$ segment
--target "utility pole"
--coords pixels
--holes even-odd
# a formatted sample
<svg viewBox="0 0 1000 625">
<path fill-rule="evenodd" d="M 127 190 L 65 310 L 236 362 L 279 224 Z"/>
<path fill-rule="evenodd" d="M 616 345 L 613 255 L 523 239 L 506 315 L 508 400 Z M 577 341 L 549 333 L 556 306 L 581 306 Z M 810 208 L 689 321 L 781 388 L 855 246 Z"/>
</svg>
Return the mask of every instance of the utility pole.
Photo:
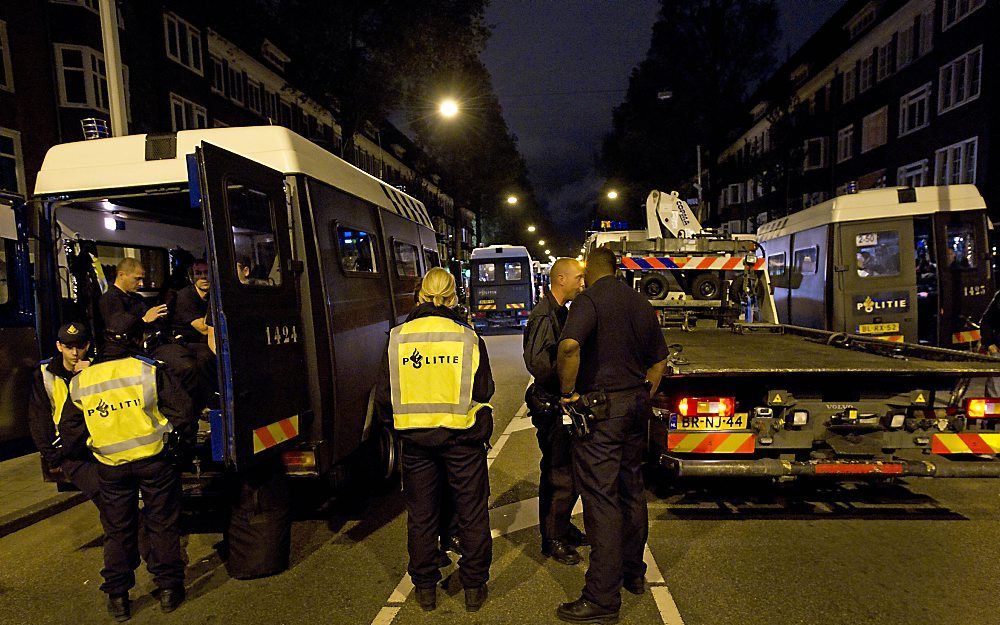
<svg viewBox="0 0 1000 625">
<path fill-rule="evenodd" d="M 128 127 L 126 109 L 126 97 L 123 78 L 117 14 L 116 0 L 99 0 L 99 7 L 105 64 L 107 79 L 112 136 L 123 136 L 128 134 Z"/>
</svg>

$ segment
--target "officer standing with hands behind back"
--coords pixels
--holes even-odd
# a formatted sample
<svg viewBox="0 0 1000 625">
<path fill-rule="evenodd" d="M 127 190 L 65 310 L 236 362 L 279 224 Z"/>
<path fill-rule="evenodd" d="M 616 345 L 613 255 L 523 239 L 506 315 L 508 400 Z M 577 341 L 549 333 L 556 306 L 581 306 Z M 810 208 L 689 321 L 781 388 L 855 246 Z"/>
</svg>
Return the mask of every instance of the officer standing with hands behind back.
<svg viewBox="0 0 1000 625">
<path fill-rule="evenodd" d="M 659 385 L 667 363 L 668 349 L 652 306 L 644 297 L 615 277 L 617 258 L 610 249 L 601 247 L 588 256 L 585 276 L 587 289 L 575 299 L 562 332 L 557 365 L 563 404 L 582 406 L 591 413 L 588 436 L 573 439 L 573 468 L 583 502 L 585 526 L 591 546 L 590 562 L 581 598 L 558 606 L 557 617 L 564 621 L 578 623 L 613 623 L 618 621 L 622 586 L 636 595 L 645 591 L 644 547 L 648 536 L 648 517 L 641 467 L 648 421 L 652 414 L 650 399 Z"/>
<path fill-rule="evenodd" d="M 573 476 L 571 439 L 567 428 L 563 426 L 560 402 L 560 390 L 556 367 L 559 339 L 569 311 L 566 305 L 580 293 L 583 287 L 584 269 L 576 259 L 560 258 L 554 262 L 550 270 L 550 288 L 531 312 L 524 335 L 524 360 L 527 368 L 534 378 L 526 393 L 526 401 L 536 433 L 541 453 L 538 505 L 543 554 L 563 564 L 576 565 L 581 559 L 575 547 L 585 543 L 585 536 L 571 522 L 572 510 L 578 498 Z"/>
</svg>

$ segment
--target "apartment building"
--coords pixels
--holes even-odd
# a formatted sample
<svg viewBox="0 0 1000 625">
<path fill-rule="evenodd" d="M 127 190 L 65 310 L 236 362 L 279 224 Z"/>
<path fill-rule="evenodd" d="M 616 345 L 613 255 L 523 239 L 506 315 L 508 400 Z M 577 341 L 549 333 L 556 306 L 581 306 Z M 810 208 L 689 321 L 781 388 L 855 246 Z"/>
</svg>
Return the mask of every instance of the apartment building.
<svg viewBox="0 0 1000 625">
<path fill-rule="evenodd" d="M 743 133 L 719 155 L 715 179 L 717 194 L 713 220 L 735 231 L 754 231 L 762 223 L 854 189 L 975 183 L 1000 217 L 1000 155 L 992 159 L 991 146 L 1000 151 L 1000 122 L 995 117 L 997 102 L 996 82 L 1000 79 L 1000 49 L 991 32 L 1000 21 L 1000 3 L 996 0 L 850 0 L 761 86 L 751 101 L 751 121 Z"/>
<path fill-rule="evenodd" d="M 144 1 L 120 0 L 118 10 L 129 133 L 167 132 L 198 128 L 270 124 L 283 125 L 340 156 L 342 136 L 336 112 L 315 102 L 286 80 L 286 66 L 291 60 L 273 39 L 232 31 L 201 3 L 188 0 Z M 0 4 L 0 193 L 23 197 L 29 194 L 47 148 L 57 143 L 84 139 L 83 120 L 109 120 L 109 98 L 97 0 L 11 0 Z M 389 122 L 379 127 L 369 127 L 356 137 L 348 161 L 425 202 L 436 228 L 442 259 L 466 259 L 474 246 L 476 218 L 472 211 L 457 206 L 442 185 L 441 177 L 422 150 Z"/>
</svg>

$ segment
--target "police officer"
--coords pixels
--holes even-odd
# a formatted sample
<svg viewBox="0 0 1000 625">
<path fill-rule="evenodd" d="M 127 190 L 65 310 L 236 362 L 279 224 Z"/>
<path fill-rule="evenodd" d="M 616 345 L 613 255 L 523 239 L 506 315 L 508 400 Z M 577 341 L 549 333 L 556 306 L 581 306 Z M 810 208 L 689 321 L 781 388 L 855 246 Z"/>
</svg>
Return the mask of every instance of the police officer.
<svg viewBox="0 0 1000 625">
<path fill-rule="evenodd" d="M 102 358 L 115 358 L 133 352 L 136 340 L 141 345 L 145 336 L 165 330 L 163 326 L 169 314 L 168 307 L 164 304 L 148 307 L 138 291 L 144 286 L 146 273 L 142 263 L 133 258 L 124 258 L 117 266 L 114 283 L 99 299 L 99 309 L 105 325 L 106 343 L 103 349 Z M 183 388 L 193 397 L 197 397 L 199 393 L 197 364 L 194 358 L 183 345 L 171 342 L 166 342 L 152 349 L 152 356 L 161 361 L 178 379 Z"/>
<path fill-rule="evenodd" d="M 170 431 L 188 432 L 196 423 L 190 398 L 169 373 L 162 369 L 157 361 L 127 354 L 133 346 L 119 343 L 111 351 L 122 355 L 91 365 L 71 380 L 60 426 L 64 445 L 70 454 L 87 447 L 99 463 L 98 468 L 105 540 L 102 590 L 108 594 L 108 612 L 119 622 L 128 620 L 132 614 L 128 592 L 135 584 L 135 571 L 139 563 L 138 532 L 140 491 L 144 502 L 143 517 L 149 544 L 147 566 L 159 590 L 160 607 L 163 612 L 172 612 L 184 599 L 184 563 L 181 552 L 179 519 L 181 502 L 181 488 L 178 470 L 164 453 Z M 121 328 L 108 328 L 119 336 Z"/>
<path fill-rule="evenodd" d="M 458 519 L 462 555 L 459 561 L 459 576 L 464 587 L 466 610 L 477 611 L 485 603 L 492 549 L 488 512 L 489 487 L 485 446 L 493 430 L 492 408 L 487 404 L 495 389 L 484 341 L 467 325 L 465 319 L 453 310 L 457 304 L 454 278 L 445 269 L 433 268 L 423 277 L 418 304 L 405 323 L 391 330 L 385 362 L 375 394 L 380 418 L 395 431 L 402 444 L 402 475 L 408 525 L 408 569 L 419 605 L 428 612 L 436 607 L 436 585 L 440 581 L 438 540 L 441 526 L 442 497 L 452 495 Z"/>
<path fill-rule="evenodd" d="M 188 352 L 181 358 L 189 358 L 197 374 L 197 394 L 194 399 L 197 407 L 205 407 L 209 397 L 216 389 L 217 377 L 216 358 L 208 344 L 209 326 L 207 322 L 210 283 L 208 264 L 203 260 L 195 260 L 192 264 L 189 273 L 192 283 L 178 291 L 171 320 L 171 336 L 174 343 L 183 346 Z"/>
<path fill-rule="evenodd" d="M 78 322 L 71 322 L 58 329 L 56 347 L 59 355 L 40 362 L 34 373 L 33 384 L 28 413 L 31 436 L 40 453 L 47 469 L 60 471 L 96 505 L 99 488 L 98 466 L 94 458 L 85 455 L 81 458 L 67 457 L 59 435 L 59 425 L 64 405 L 68 397 L 70 380 L 91 363 L 86 357 L 90 341 L 86 326 Z"/>
<path fill-rule="evenodd" d="M 574 259 L 560 258 L 554 262 L 550 270 L 550 288 L 532 311 L 527 324 L 523 344 L 525 365 L 535 380 L 526 393 L 526 401 L 541 451 L 539 493 L 539 526 L 541 533 L 543 554 L 563 564 L 574 565 L 580 561 L 580 556 L 575 547 L 586 541 L 581 531 L 571 524 L 572 510 L 578 498 L 572 471 L 571 439 L 567 429 L 562 425 L 559 381 L 556 372 L 556 361 L 559 338 L 569 311 L 566 305 L 582 291 L 584 272 L 581 264 Z"/>
<path fill-rule="evenodd" d="M 651 409 L 650 399 L 665 371 L 668 349 L 649 301 L 615 277 L 617 259 L 611 250 L 599 247 L 587 258 L 586 275 L 587 288 L 573 303 L 561 336 L 557 366 L 564 403 L 582 405 L 592 412 L 589 436 L 573 440 L 573 468 L 583 502 L 585 526 L 591 546 L 590 562 L 581 598 L 558 607 L 557 617 L 568 622 L 607 623 L 618 621 L 622 586 L 636 595 L 645 590 L 644 546 L 648 535 L 646 500 L 640 466 Z"/>
</svg>

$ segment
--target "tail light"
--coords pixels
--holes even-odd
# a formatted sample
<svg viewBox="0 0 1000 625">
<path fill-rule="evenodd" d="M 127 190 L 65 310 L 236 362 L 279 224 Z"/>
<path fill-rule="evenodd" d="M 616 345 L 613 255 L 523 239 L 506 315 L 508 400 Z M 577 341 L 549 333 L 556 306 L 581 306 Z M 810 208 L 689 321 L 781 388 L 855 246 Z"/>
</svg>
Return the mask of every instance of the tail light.
<svg viewBox="0 0 1000 625">
<path fill-rule="evenodd" d="M 287 472 L 291 474 L 299 473 L 306 474 L 315 473 L 317 466 L 315 453 L 312 451 L 287 451 L 282 454 L 282 459 Z"/>
<path fill-rule="evenodd" d="M 735 403 L 735 398 L 729 397 L 714 397 L 710 398 L 698 397 L 683 397 L 678 401 L 677 408 L 677 412 L 682 416 L 709 416 L 728 417 L 734 415 Z"/>
<path fill-rule="evenodd" d="M 524 317 L 526 317 L 530 315 L 530 311 L 522 309 L 523 310 L 519 310 L 518 315 Z"/>
<path fill-rule="evenodd" d="M 1000 398 L 971 398 L 966 400 L 966 415 L 970 418 L 1000 418 Z"/>
<path fill-rule="evenodd" d="M 478 311 L 473 313 L 473 317 L 477 319 L 481 319 L 486 317 L 486 313 L 484 312 L 478 312 Z"/>
</svg>

